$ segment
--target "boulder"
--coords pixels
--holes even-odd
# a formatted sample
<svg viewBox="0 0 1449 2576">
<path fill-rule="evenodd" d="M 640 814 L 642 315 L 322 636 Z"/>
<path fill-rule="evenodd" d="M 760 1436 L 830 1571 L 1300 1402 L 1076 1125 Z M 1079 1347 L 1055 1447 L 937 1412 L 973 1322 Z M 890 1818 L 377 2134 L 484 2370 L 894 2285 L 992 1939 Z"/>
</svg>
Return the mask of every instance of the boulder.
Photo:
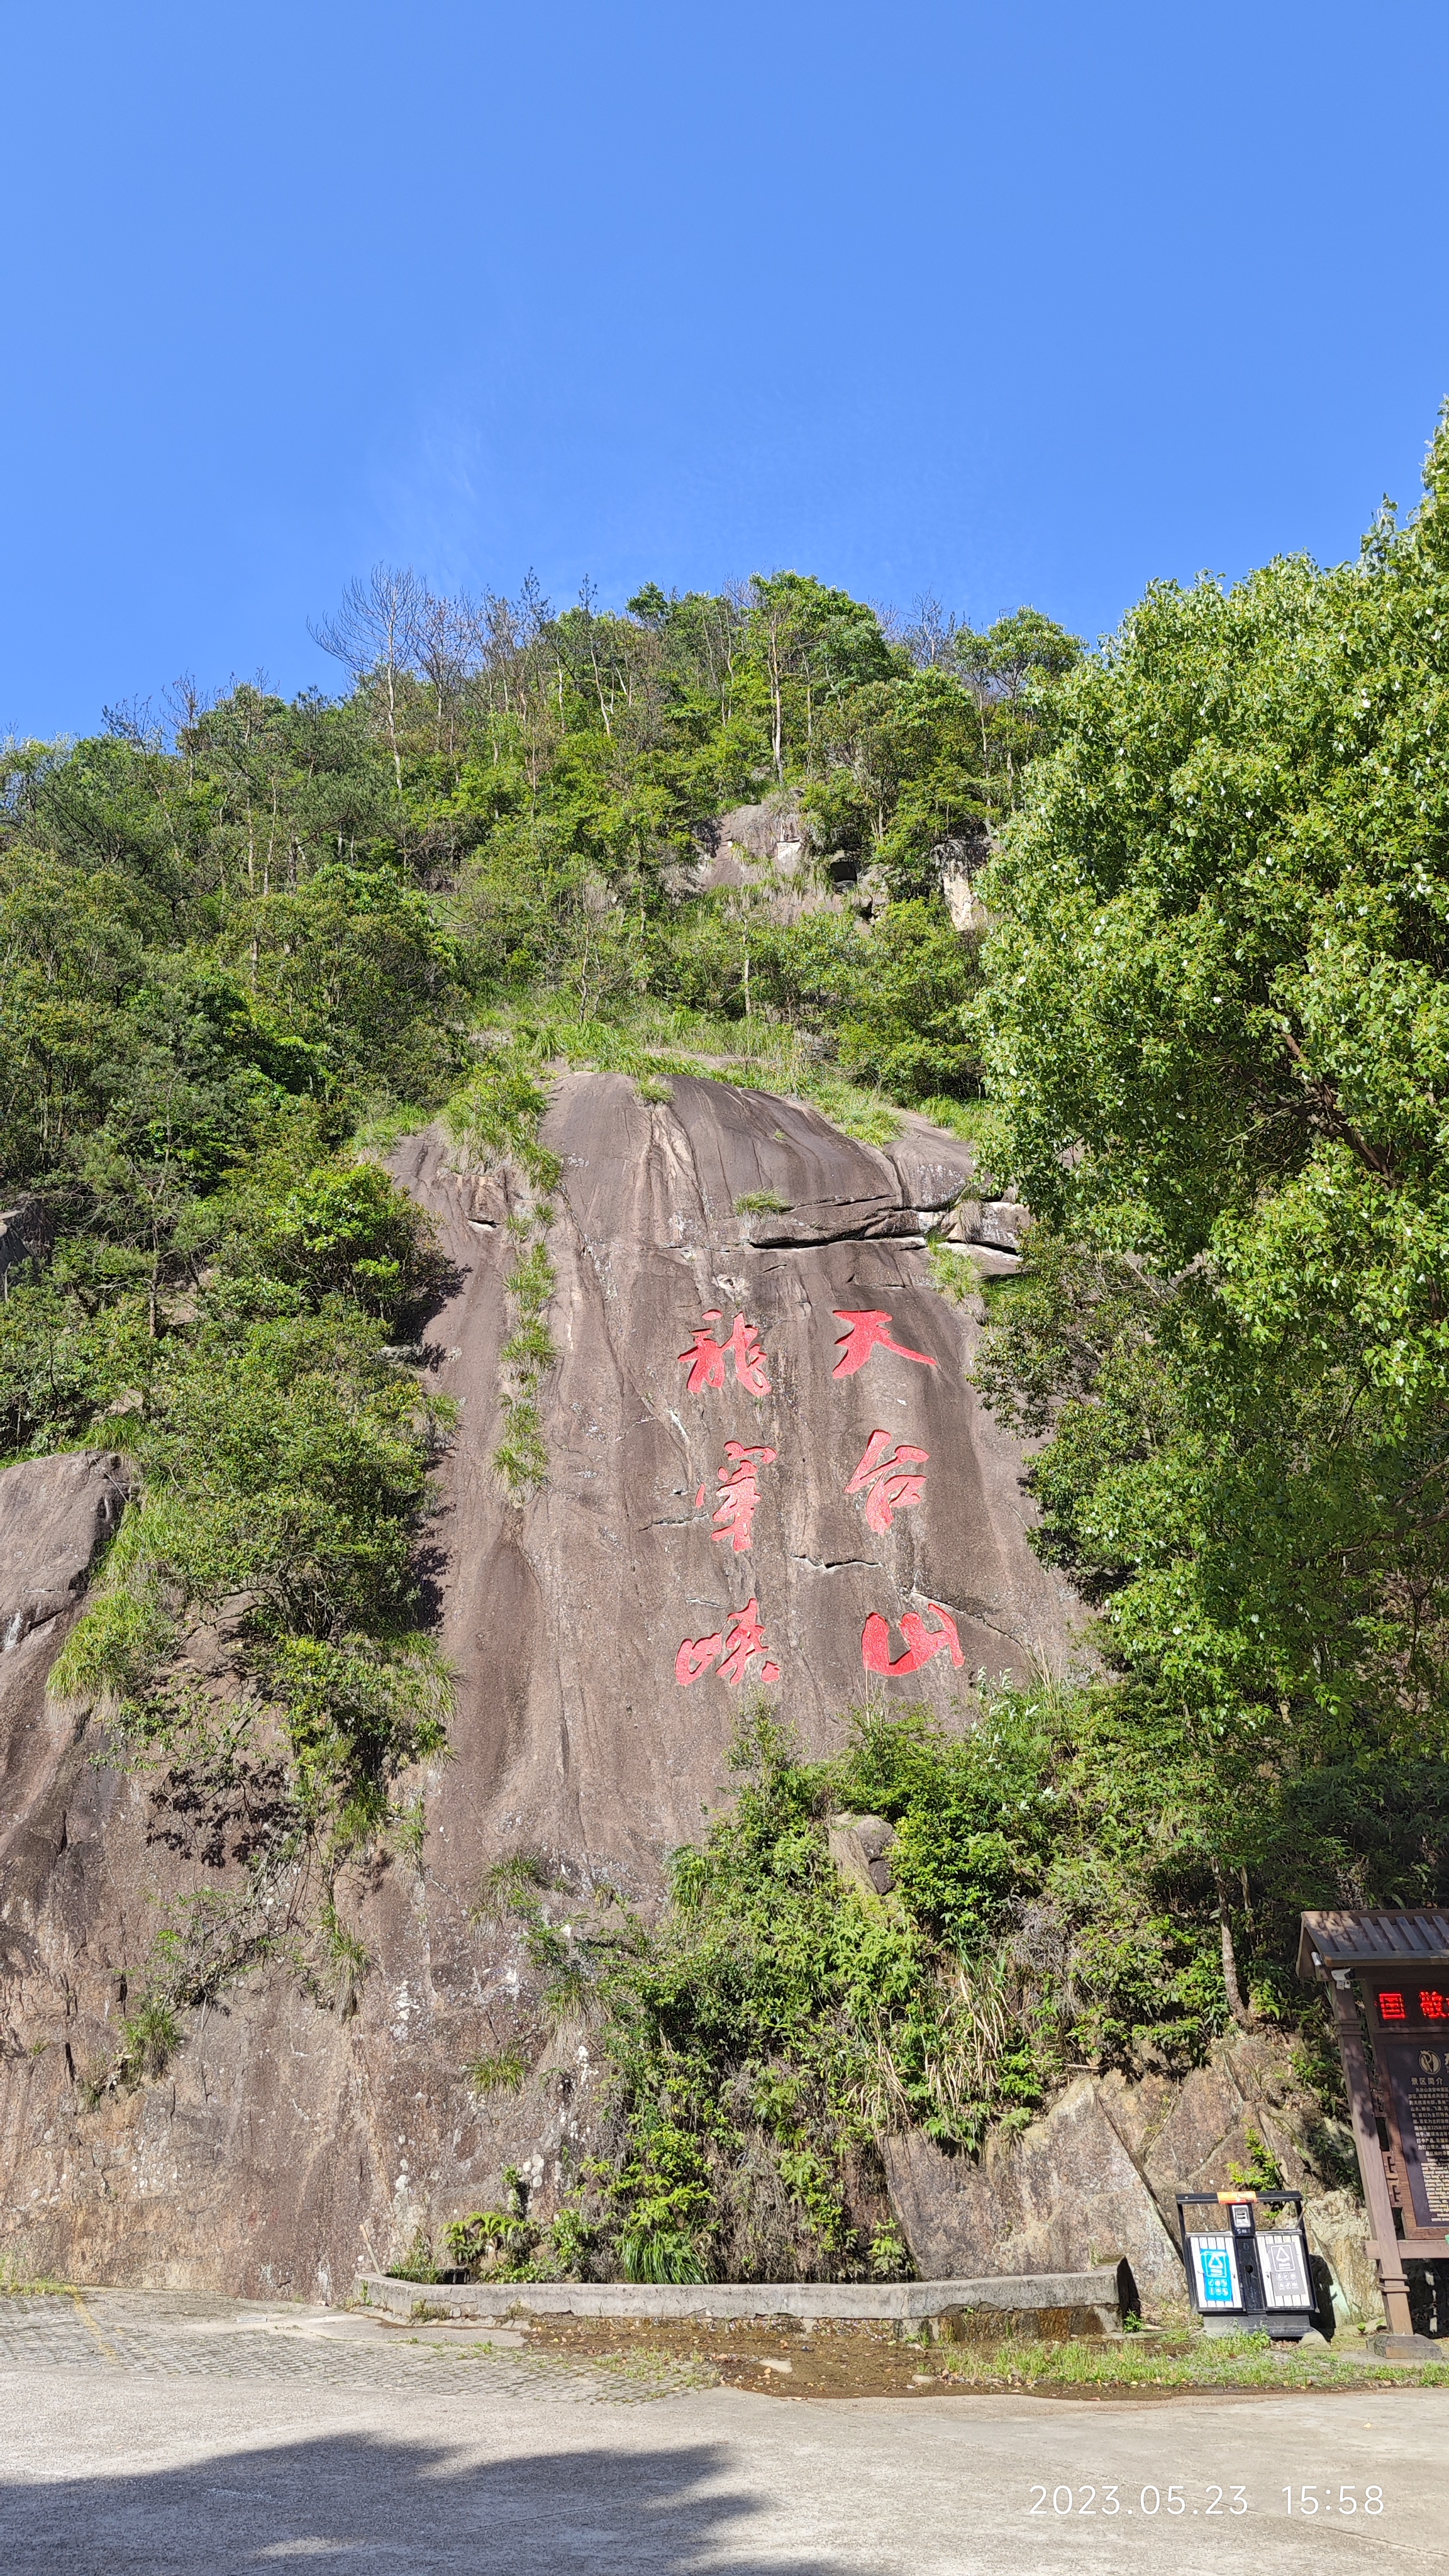
<svg viewBox="0 0 1449 2576">
<path fill-rule="evenodd" d="M 926 2275 L 977 2270 L 1006 2273 L 1128 2258 L 1150 2315 L 1173 2313 L 1186 2301 L 1179 2252 L 1177 2194 L 1223 2189 L 1252 2161 L 1254 2135 L 1274 2153 L 1289 2189 L 1313 2190 L 1314 2175 L 1303 2148 L 1303 2129 L 1317 2108 L 1293 2074 L 1289 2046 L 1270 2032 L 1235 2033 L 1215 2046 L 1207 2063 L 1182 2078 L 1081 2078 L 1025 2132 L 992 2138 L 982 2159 L 945 2155 L 920 2136 L 891 2140 L 885 2152 L 892 2199 L 915 2261 Z M 1367 2222 L 1345 2194 L 1308 2203 L 1323 2213 L 1309 2243 L 1327 2255 L 1345 2288 L 1344 2315 L 1376 2312 L 1377 2284 L 1366 2255 Z"/>
<path fill-rule="evenodd" d="M 889 2138 L 883 2149 L 892 2204 L 919 2271 L 929 2278 L 1071 2271 L 1127 2260 L 1148 2315 L 1161 2317 L 1186 2306 L 1182 2261 L 1144 2178 L 1106 2113 L 1095 2081 L 1086 2077 L 1074 2083 L 1045 2116 L 1017 2135 L 993 2138 L 981 2159 L 944 2153 L 918 2132 Z"/>
<path fill-rule="evenodd" d="M 978 1245 L 1015 1255 L 1021 1252 L 1031 1221 L 1030 1209 L 1014 1198 L 983 1199 L 963 1195 L 938 1230 L 942 1240 L 969 1245 Z"/>
<path fill-rule="evenodd" d="M 753 918 L 789 925 L 804 913 L 840 903 L 830 884 L 835 871 L 829 860 L 817 861 L 810 849 L 806 826 L 796 790 L 777 789 L 759 803 L 736 808 L 698 829 L 696 856 L 688 863 L 669 867 L 665 880 L 674 894 L 687 895 L 722 889 L 749 888 Z"/>
<path fill-rule="evenodd" d="M 955 929 L 962 934 L 983 932 L 989 925 L 988 909 L 975 889 L 975 877 L 991 853 L 983 840 L 957 836 L 937 844 L 931 853 L 941 870 L 941 891 Z"/>
<path fill-rule="evenodd" d="M 879 1897 L 889 1893 L 895 1882 L 889 1855 L 895 1840 L 895 1830 L 884 1818 L 841 1813 L 828 1819 L 828 1849 L 838 1869 L 870 1897 Z"/>
<path fill-rule="evenodd" d="M 47 1255 L 52 1237 L 53 1219 L 42 1200 L 27 1194 L 16 1206 L 0 1211 L 0 1282 L 8 1281 L 8 1274 L 26 1260 L 43 1260 Z"/>
</svg>

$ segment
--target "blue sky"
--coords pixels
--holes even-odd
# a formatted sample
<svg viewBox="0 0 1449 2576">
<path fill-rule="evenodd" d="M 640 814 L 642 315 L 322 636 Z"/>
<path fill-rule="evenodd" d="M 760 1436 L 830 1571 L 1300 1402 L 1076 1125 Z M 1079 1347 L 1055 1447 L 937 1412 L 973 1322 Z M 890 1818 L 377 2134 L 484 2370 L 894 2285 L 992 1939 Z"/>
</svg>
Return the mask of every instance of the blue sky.
<svg viewBox="0 0 1449 2576">
<path fill-rule="evenodd" d="M 252 0 L 244 12 L 162 0 L 16 0 L 6 13 L 4 205 L 9 326 L 0 405 L 0 735 L 90 730 L 103 703 L 158 693 L 183 669 L 210 686 L 263 669 L 281 690 L 337 677 L 305 631 L 374 560 L 410 561 L 438 586 L 515 588 L 530 565 L 560 601 L 587 575 L 616 603 L 647 578 L 688 588 L 787 564 L 906 608 L 926 588 L 978 623 L 1027 600 L 1095 637 L 1158 575 L 1233 574 L 1284 548 L 1345 556 L 1386 488 L 1407 507 L 1449 371 L 1449 279 L 1441 215 L 1449 19 L 1442 6 L 1048 0 L 1007 8 L 937 0 L 743 0 L 733 10 L 484 0 Z"/>
</svg>

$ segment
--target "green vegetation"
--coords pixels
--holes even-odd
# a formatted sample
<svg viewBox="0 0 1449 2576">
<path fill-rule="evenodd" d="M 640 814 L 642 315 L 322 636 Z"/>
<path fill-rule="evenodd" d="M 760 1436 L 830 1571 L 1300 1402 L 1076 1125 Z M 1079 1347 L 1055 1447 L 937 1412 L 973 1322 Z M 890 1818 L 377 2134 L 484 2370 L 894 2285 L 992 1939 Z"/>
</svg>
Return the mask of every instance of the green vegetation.
<svg viewBox="0 0 1449 2576">
<path fill-rule="evenodd" d="M 444 1418 L 390 1351 L 437 1295 L 443 1272 L 417 1208 L 348 1140 L 385 1106 L 435 1102 L 467 1066 L 471 994 L 461 947 L 390 844 L 367 731 L 355 711 L 305 699 L 290 709 L 243 688 L 217 709 L 184 709 L 174 751 L 129 721 L 89 744 L 11 751 L 0 818 L 5 1183 L 32 1258 L 8 1274 L 0 1321 L 0 1412 L 9 1456 L 96 1442 L 129 1454 L 136 1496 L 52 1680 L 56 1692 L 100 1713 L 111 1757 L 145 1767 L 161 1839 L 205 1862 L 242 1861 L 245 1891 L 200 1890 L 156 1936 L 109 2064 L 90 2071 L 89 2092 L 157 2076 L 183 2037 L 184 2015 L 262 1958 L 284 1953 L 321 1999 L 349 2010 L 367 1955 L 339 1919 L 331 1891 L 343 1859 L 405 1830 L 390 1784 L 443 1743 L 448 1684 L 423 1628 L 415 1552 Z M 207 1624 L 223 1638 L 233 1689 L 216 1695 L 185 1648 Z"/>
<path fill-rule="evenodd" d="M 571 2262 L 638 2280 L 861 2278 L 909 2269 L 884 2193 L 881 2140 L 915 2127 L 948 2149 L 979 2150 L 989 2130 L 1023 2124 L 1082 2068 L 1185 2072 L 1231 2024 L 1211 1871 L 1177 1834 L 1174 1795 L 1110 1691 L 988 1694 L 969 1734 L 946 1736 L 918 1709 L 860 1711 L 844 1757 L 803 1762 L 762 1707 L 745 1722 L 733 1753 L 740 1793 L 703 1842 L 674 1855 L 671 1904 L 655 1930 L 570 1890 L 564 1931 L 549 1923 L 547 1873 L 527 1855 L 496 1873 L 485 1906 L 517 1913 L 555 2015 L 590 2018 L 609 2067 L 608 2152 L 589 2165 L 564 2216 Z M 828 1817 L 840 1810 L 882 1816 L 894 1827 L 892 1891 L 880 1898 L 841 1878 L 827 1848 Z M 477 2259 L 495 2272 L 551 2278 L 562 2260 L 556 2231 L 533 2225 L 520 2201 L 514 2234 Z M 1336 2180 L 1334 2132 L 1325 2126 L 1317 2150 Z"/>
<path fill-rule="evenodd" d="M 1404 532 L 1383 518 L 1353 567 L 1277 562 L 1236 589 L 1155 587 L 1106 652 L 1065 676 L 982 891 L 993 918 L 979 985 L 954 1022 L 987 1071 L 983 1151 L 1037 1212 L 1022 1275 L 993 1290 L 978 1383 L 1002 1420 L 1039 1438 L 1040 1548 L 1098 1608 L 1103 1678 L 1072 1692 L 995 1699 L 962 1741 L 935 1740 L 919 1719 L 865 1713 L 842 1763 L 812 1767 L 757 1726 L 735 1812 L 675 1863 L 672 1908 L 655 1934 L 596 1967 L 593 1991 L 617 2085 L 619 2139 L 579 2202 L 608 2260 L 641 2274 L 692 2255 L 712 2274 L 861 2273 L 873 2257 L 882 2135 L 906 2123 L 961 2149 L 1034 2112 L 1074 2069 L 1186 2069 L 1231 2025 L 1283 2028 L 1328 2113 L 1311 2148 L 1327 2181 L 1349 2179 L 1320 2010 L 1293 1979 L 1298 1912 L 1312 1904 L 1443 1902 L 1449 1887 L 1445 1516 L 1449 1413 L 1443 1304 L 1449 768 L 1440 738 L 1449 680 L 1449 428 L 1432 449 L 1425 508 Z M 824 1841 L 831 1807 L 874 1811 L 897 1827 L 889 1899 L 842 1891 Z"/>
<path fill-rule="evenodd" d="M 1300 559 L 1279 560 L 1234 589 L 1154 587 L 1103 658 L 1081 666 L 1059 692 L 1057 746 L 1035 766 L 985 890 L 998 915 L 976 1017 L 997 1107 L 990 1151 L 1039 1215 L 1024 1274 L 999 1295 L 980 1381 L 1001 1418 L 1050 1437 L 1031 1477 L 1044 1511 L 1041 1548 L 1100 1608 L 1103 1645 L 1120 1680 L 1100 1703 L 1124 1768 L 1162 1808 L 1183 1867 L 1216 1896 L 1231 2010 L 1289 2009 L 1294 1914 L 1302 1904 L 1441 1902 L 1449 1881 L 1448 1632 L 1449 1368 L 1445 1083 L 1449 1060 L 1449 774 L 1442 729 L 1449 679 L 1449 426 L 1430 450 L 1424 508 L 1405 531 L 1382 516 L 1357 563 L 1326 573 Z"/>
<path fill-rule="evenodd" d="M 1049 731 L 1050 694 L 1078 649 L 1051 621 L 1025 610 L 979 637 L 928 608 L 912 630 L 889 635 L 871 609 L 793 572 L 756 580 L 737 593 L 669 599 L 649 585 L 621 616 L 598 610 L 591 593 L 557 616 L 529 583 L 517 600 L 436 601 L 407 576 L 378 571 L 323 634 L 358 679 L 350 719 L 370 729 L 379 774 L 392 770 L 394 847 L 448 895 L 444 910 L 492 1010 L 566 1023 L 609 1052 L 635 1039 L 657 1056 L 660 1014 L 713 1019 L 717 1053 L 778 1057 L 780 1032 L 805 1041 L 805 1061 L 839 1063 L 848 1080 L 908 1101 L 973 1093 L 978 1072 L 956 1008 L 974 986 L 976 942 L 953 931 L 940 894 L 943 867 L 955 855 L 979 864 L 990 828 L 1018 797 L 1024 760 Z M 715 817 L 767 796 L 799 839 L 794 876 L 765 868 L 754 884 L 697 892 L 691 883 Z M 902 904 L 870 930 L 871 887 Z M 800 910 L 835 886 L 844 908 Z M 657 1087 L 648 1062 L 624 1068 Z"/>
<path fill-rule="evenodd" d="M 933 2346 L 928 2368 L 946 2384 L 1064 2389 L 1370 2389 L 1384 2385 L 1449 2386 L 1449 2364 L 1430 2361 L 1399 2369 L 1337 2342 L 1327 2351 L 1275 2351 L 1268 2335 L 1244 2334 L 1207 2337 L 1199 2331 L 1131 2339 L 1124 2343 L 1085 2340 L 1062 2343 L 1022 2340 L 983 2346 Z"/>
<path fill-rule="evenodd" d="M 521 2052 L 515 2049 L 484 2055 L 470 2064 L 466 2071 L 472 2089 L 481 2095 L 496 2091 L 515 2092 L 521 2089 L 529 2072 L 527 2061 Z"/>
<path fill-rule="evenodd" d="M 1445 1546 L 1449 1428 L 1444 1091 L 1449 1080 L 1449 429 L 1409 527 L 1381 518 L 1355 566 L 1280 560 L 1235 587 L 1156 585 L 1098 656 L 1028 610 L 976 637 L 928 609 L 902 633 L 842 593 L 785 572 L 720 597 L 641 590 L 626 610 L 435 599 L 404 574 L 356 585 L 323 638 L 353 674 L 340 703 L 239 689 L 76 745 L 12 749 L 0 809 L 0 1157 L 30 1254 L 0 1306 L 0 1411 L 7 1457 L 99 1441 L 131 1456 L 138 1491 L 55 1685 L 102 1714 L 115 1757 L 148 1766 L 175 1847 L 245 1861 L 246 1893 L 198 1900 L 160 1933 L 101 2083 L 146 2081 L 174 2049 L 188 2010 L 260 1957 L 286 1957 L 330 2009 L 350 2010 L 369 1961 L 336 1909 L 349 1854 L 418 1856 L 424 1813 L 402 1774 L 445 1750 L 448 1686 L 426 1632 L 417 1553 L 445 1419 L 402 1356 L 446 1284 L 435 1246 L 377 1158 L 408 1125 L 443 1108 L 460 1154 L 498 1169 L 511 1248 L 495 1467 L 520 1501 L 547 1475 L 538 1389 L 552 1361 L 548 1229 L 561 1176 L 540 1126 L 559 1064 L 618 1072 L 654 1103 L 691 1075 L 725 1075 L 814 1100 L 852 1134 L 886 1140 L 918 1103 L 967 1133 L 1036 1212 L 1022 1274 L 991 1289 L 978 1385 L 1001 1421 L 1034 1437 L 1040 1548 L 1097 1610 L 1102 1674 L 1079 1690 L 984 1696 L 959 1739 L 868 1708 L 837 1764 L 806 1764 L 760 1720 L 745 1732 L 737 1807 L 674 1866 L 672 1905 L 652 1933 L 600 1902 L 554 1922 L 550 1870 L 525 1854 L 482 1893 L 481 1911 L 521 1916 L 528 1960 L 555 2014 L 593 2016 L 613 2066 L 613 2136 L 562 2219 L 475 2213 L 468 2257 L 500 2267 L 604 2262 L 643 2280 L 898 2269 L 878 2150 L 897 2124 L 964 2150 L 1033 2113 L 1075 2068 L 1185 2068 L 1230 2024 L 1290 2027 L 1333 2109 L 1321 2027 L 1291 1978 L 1297 1911 L 1309 1903 L 1441 1903 L 1449 1892 Z M 896 1827 L 889 1898 L 844 1889 L 825 1846 L 834 1808 L 880 1813 Z M 713 819 L 766 801 L 789 855 L 702 891 Z M 212 1694 L 187 1644 L 200 1625 L 220 1640 L 236 1691 Z M 946 1293 L 977 1293 L 970 1257 L 932 1246 Z M 480 2091 L 513 2083 L 511 2043 L 471 2070 Z"/>
</svg>

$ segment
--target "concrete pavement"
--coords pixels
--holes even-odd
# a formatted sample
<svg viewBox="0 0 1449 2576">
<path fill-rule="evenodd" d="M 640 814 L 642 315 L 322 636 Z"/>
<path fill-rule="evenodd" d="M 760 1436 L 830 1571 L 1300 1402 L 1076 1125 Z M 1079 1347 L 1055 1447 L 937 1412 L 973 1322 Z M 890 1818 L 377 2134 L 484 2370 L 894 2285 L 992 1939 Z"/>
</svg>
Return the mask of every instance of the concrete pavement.
<svg viewBox="0 0 1449 2576">
<path fill-rule="evenodd" d="M 1449 2565 L 1449 2391 L 1406 2389 L 1355 2395 L 1068 2401 L 1005 2397 L 798 2401 L 620 2377 L 508 2348 L 480 2354 L 456 2329 L 418 2339 L 326 2312 L 239 2310 L 226 2303 L 97 2292 L 76 2302 L 0 2300 L 0 2569 L 19 2576 L 215 2576 L 304 2562 L 345 2575 L 374 2567 L 413 2576 L 697 2576 L 1116 2576 L 1116 2571 L 1233 2576 L 1443 2576 Z"/>
</svg>

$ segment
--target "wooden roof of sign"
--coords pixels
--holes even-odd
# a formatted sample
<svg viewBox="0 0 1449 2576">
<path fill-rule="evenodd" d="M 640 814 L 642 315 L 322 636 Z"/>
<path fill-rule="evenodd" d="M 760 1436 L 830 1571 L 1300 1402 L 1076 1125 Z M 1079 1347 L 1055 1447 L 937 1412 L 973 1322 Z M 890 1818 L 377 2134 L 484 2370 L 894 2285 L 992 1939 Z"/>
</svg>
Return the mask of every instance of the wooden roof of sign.
<svg viewBox="0 0 1449 2576">
<path fill-rule="evenodd" d="M 1327 1976 L 1332 1969 L 1449 1965 L 1449 1912 L 1426 1910 L 1327 1911 L 1302 1914 L 1298 1974 L 1305 1981 Z"/>
</svg>

